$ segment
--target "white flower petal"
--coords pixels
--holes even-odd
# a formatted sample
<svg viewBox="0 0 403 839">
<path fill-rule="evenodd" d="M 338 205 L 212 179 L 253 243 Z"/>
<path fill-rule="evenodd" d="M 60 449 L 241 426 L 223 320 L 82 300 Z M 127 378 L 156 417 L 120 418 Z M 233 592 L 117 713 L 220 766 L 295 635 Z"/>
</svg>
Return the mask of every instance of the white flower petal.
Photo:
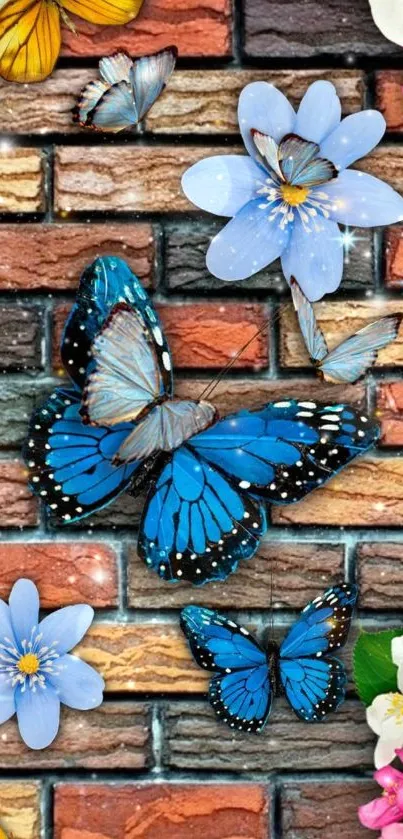
<svg viewBox="0 0 403 839">
<path fill-rule="evenodd" d="M 376 24 L 384 36 L 391 41 L 403 47 L 403 6 L 401 0 L 369 0 L 372 14 Z"/>
<path fill-rule="evenodd" d="M 394 741 L 379 739 L 374 752 L 374 762 L 376 769 L 380 769 L 393 761 L 395 757 L 395 749 L 399 748 L 399 744 Z"/>
<path fill-rule="evenodd" d="M 387 694 L 381 694 L 376 697 L 372 703 L 366 710 L 367 725 L 379 736 L 381 734 L 382 724 L 390 706 L 390 702 L 393 695 L 391 692 Z"/>
<path fill-rule="evenodd" d="M 393 663 L 397 666 L 403 664 L 403 635 L 392 639 L 391 646 L 391 651 Z"/>
</svg>

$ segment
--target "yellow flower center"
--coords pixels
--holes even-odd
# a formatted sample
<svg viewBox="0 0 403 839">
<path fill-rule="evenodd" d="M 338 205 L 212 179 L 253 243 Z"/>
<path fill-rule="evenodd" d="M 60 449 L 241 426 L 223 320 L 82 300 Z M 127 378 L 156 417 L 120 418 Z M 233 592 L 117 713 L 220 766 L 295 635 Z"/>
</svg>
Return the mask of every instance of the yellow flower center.
<svg viewBox="0 0 403 839">
<path fill-rule="evenodd" d="M 398 724 L 403 724 L 403 695 L 399 693 L 394 693 L 390 695 L 390 702 L 387 714 L 388 717 L 394 716 Z"/>
<path fill-rule="evenodd" d="M 39 670 L 40 664 L 38 657 L 32 653 L 28 653 L 21 657 L 19 661 L 17 666 L 20 672 L 30 675 L 35 674 Z"/>
<path fill-rule="evenodd" d="M 309 189 L 305 187 L 294 186 L 287 184 L 285 184 L 280 187 L 283 198 L 285 202 L 292 206 L 297 206 L 305 202 L 309 194 Z"/>
</svg>

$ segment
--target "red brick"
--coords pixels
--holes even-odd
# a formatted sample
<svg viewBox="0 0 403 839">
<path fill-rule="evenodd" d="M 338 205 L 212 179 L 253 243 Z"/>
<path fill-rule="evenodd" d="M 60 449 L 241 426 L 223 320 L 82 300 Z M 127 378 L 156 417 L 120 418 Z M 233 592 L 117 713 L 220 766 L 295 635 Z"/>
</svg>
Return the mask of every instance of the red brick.
<svg viewBox="0 0 403 839">
<path fill-rule="evenodd" d="M 360 544 L 357 549 L 357 572 L 360 589 L 360 608 L 393 610 L 398 611 L 401 607 L 403 592 L 403 543 L 385 543 Z"/>
<path fill-rule="evenodd" d="M 398 226 L 387 229 L 385 236 L 385 282 L 388 287 L 392 289 L 401 289 L 403 286 L 403 225 L 396 225 Z"/>
<path fill-rule="evenodd" d="M 106 55 L 117 49 L 124 49 L 133 55 L 141 55 L 154 52 L 172 43 L 178 47 L 181 56 L 215 56 L 228 55 L 231 50 L 231 0 L 206 0 L 202 3 L 198 0 L 145 0 L 137 19 L 125 26 L 104 27 L 92 25 L 74 17 L 74 23 L 77 29 L 77 36 L 65 27 L 64 32 L 62 55 L 99 56 Z"/>
<path fill-rule="evenodd" d="M 401 131 L 403 127 L 403 96 L 402 92 L 403 86 L 403 72 L 398 70 L 384 70 L 376 73 L 376 106 L 384 115 L 387 125 L 387 131 Z"/>
<path fill-rule="evenodd" d="M 268 317 L 268 311 L 263 304 L 212 303 L 204 304 L 159 305 L 158 309 L 172 353 L 174 368 L 220 368 L 233 358 L 234 354 L 263 326 Z M 262 369 L 268 366 L 268 335 L 266 331 L 257 337 L 234 365 L 237 369 Z M 54 318 L 53 356 L 55 360 L 55 368 L 60 369 L 59 347 L 62 331 L 70 307 L 63 304 L 55 309 Z"/>
<path fill-rule="evenodd" d="M 357 808 L 379 794 L 379 789 L 373 781 L 360 781 L 316 783 L 310 782 L 285 782 L 281 793 L 283 839 L 342 839 L 369 839 L 370 833 L 360 825 L 357 815 Z"/>
<path fill-rule="evenodd" d="M 42 608 L 52 608 L 85 602 L 89 603 L 94 607 L 103 607 L 116 605 L 118 600 L 117 561 L 115 552 L 105 544 L 79 542 L 0 543 L 0 597 L 7 600 L 10 589 L 16 578 L 16 567 L 20 576 L 32 579 L 38 587 Z"/>
<path fill-rule="evenodd" d="M 141 839 L 223 839 L 267 839 L 269 830 L 268 815 L 268 790 L 256 784 L 228 784 L 180 785 L 158 784 L 137 786 L 131 783 L 109 786 L 102 784 L 61 784 L 56 785 L 54 807 L 55 839 Z"/>
<path fill-rule="evenodd" d="M 154 255 L 153 234 L 151 226 L 146 224 L 42 224 L 22 225 L 8 224 L 0 226 L 0 250 L 2 257 L 0 267 L 0 290 L 35 290 L 44 289 L 55 290 L 76 289 L 79 278 L 85 266 L 98 256 L 112 254 L 124 258 L 147 287 L 151 284 Z"/>
<path fill-rule="evenodd" d="M 24 527 L 35 526 L 38 521 L 38 505 L 28 488 L 27 483 L 27 473 L 25 468 L 20 462 L 16 461 L 0 461 L 0 527 Z"/>
<path fill-rule="evenodd" d="M 403 381 L 392 381 L 380 383 L 377 388 L 377 413 L 381 422 L 382 434 L 381 443 L 390 446 L 398 446 L 403 445 Z"/>
</svg>

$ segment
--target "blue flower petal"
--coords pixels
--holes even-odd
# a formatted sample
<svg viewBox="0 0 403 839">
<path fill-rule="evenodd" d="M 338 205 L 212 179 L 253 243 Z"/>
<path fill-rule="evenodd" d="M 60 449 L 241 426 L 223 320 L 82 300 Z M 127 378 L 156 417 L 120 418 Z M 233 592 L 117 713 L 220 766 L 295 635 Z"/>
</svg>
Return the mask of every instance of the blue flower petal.
<svg viewBox="0 0 403 839">
<path fill-rule="evenodd" d="M 33 628 L 38 626 L 39 612 L 39 598 L 38 591 L 34 583 L 30 580 L 21 578 L 14 585 L 10 594 L 9 601 L 11 620 L 15 636 L 19 644 L 19 646 L 23 640 L 30 641 Z"/>
<path fill-rule="evenodd" d="M 35 692 L 29 688 L 22 690 L 21 686 L 17 687 L 15 695 L 18 724 L 21 736 L 28 747 L 32 749 L 44 749 L 55 739 L 59 727 L 60 709 L 60 702 L 53 688 L 48 683 L 44 689 L 37 688 Z"/>
<path fill-rule="evenodd" d="M 330 215 L 333 220 L 350 226 L 368 227 L 388 225 L 403 220 L 403 199 L 392 187 L 375 177 L 360 171 L 344 170 L 335 181 L 324 185 L 323 189 L 329 197 L 332 207 Z"/>
<path fill-rule="evenodd" d="M 341 107 L 339 98 L 333 85 L 329 81 L 319 80 L 309 86 L 299 106 L 293 131 L 303 138 L 320 144 L 325 137 L 337 127 L 341 118 Z"/>
<path fill-rule="evenodd" d="M 256 195 L 257 188 L 262 185 L 267 177 L 267 173 L 250 158 L 244 155 L 218 155 L 201 160 L 189 168 L 182 177 L 182 188 L 187 198 L 194 204 L 204 210 L 219 215 L 232 217 L 248 202 Z"/>
<path fill-rule="evenodd" d="M 0 600 L 0 643 L 4 643 L 4 641 L 7 637 L 14 645 L 16 642 L 11 622 L 11 615 L 9 607 L 4 601 Z"/>
<path fill-rule="evenodd" d="M 14 714 L 16 709 L 15 704 L 15 688 L 11 686 L 8 674 L 1 673 L 0 676 L 0 724 L 4 723 Z"/>
<path fill-rule="evenodd" d="M 49 676 L 49 680 L 52 684 L 62 704 L 81 710 L 88 710 L 99 706 L 103 700 L 104 681 L 95 669 L 74 655 L 64 655 L 61 659 L 57 660 L 56 665 L 57 669 L 62 668 L 58 674 Z"/>
<path fill-rule="evenodd" d="M 56 642 L 56 650 L 59 655 L 62 655 L 75 647 L 80 641 L 88 629 L 92 622 L 94 614 L 93 610 L 89 605 L 79 604 L 81 605 L 68 606 L 54 612 L 42 620 L 39 626 L 39 632 L 43 635 L 42 642 L 45 645 L 50 646 Z"/>
<path fill-rule="evenodd" d="M 230 281 L 246 279 L 268 265 L 280 255 L 288 243 L 290 233 L 288 225 L 285 230 L 281 230 L 278 221 L 268 222 L 269 209 L 259 209 L 263 199 L 255 199 L 242 208 L 239 212 L 212 241 L 208 250 L 206 260 L 207 267 L 212 274 L 220 279 Z"/>
<path fill-rule="evenodd" d="M 324 141 L 321 146 L 321 156 L 333 162 L 337 169 L 342 170 L 367 154 L 379 143 L 385 131 L 386 123 L 381 113 L 375 110 L 366 110 L 346 117 L 339 125 Z"/>
<path fill-rule="evenodd" d="M 341 282 L 343 267 L 343 253 L 342 238 L 338 227 L 336 223 L 323 218 L 318 219 L 319 232 L 306 232 L 299 218 L 295 220 L 293 232 L 288 247 L 282 256 L 282 266 L 285 277 L 289 281 L 293 275 L 310 301 L 318 300 L 325 294 L 335 291 Z"/>
<path fill-rule="evenodd" d="M 284 135 L 293 131 L 295 119 L 295 111 L 285 96 L 274 86 L 264 81 L 257 81 L 249 84 L 243 89 L 240 95 L 238 107 L 238 116 L 239 126 L 246 149 L 253 158 L 258 159 L 257 151 L 252 139 L 251 128 L 269 135 L 278 143 Z"/>
</svg>

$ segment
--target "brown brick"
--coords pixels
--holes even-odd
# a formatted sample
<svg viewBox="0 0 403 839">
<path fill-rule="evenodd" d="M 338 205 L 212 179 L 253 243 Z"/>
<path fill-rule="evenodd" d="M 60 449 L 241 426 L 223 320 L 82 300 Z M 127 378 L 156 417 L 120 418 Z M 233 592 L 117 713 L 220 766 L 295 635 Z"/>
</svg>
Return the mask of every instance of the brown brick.
<svg viewBox="0 0 403 839">
<path fill-rule="evenodd" d="M 157 307 L 171 348 L 173 363 L 176 368 L 222 368 L 233 356 L 264 324 L 268 317 L 268 311 L 263 304 L 253 304 L 219 303 L 211 302 L 206 304 L 161 305 Z M 267 332 L 262 332 L 234 365 L 239 368 L 261 369 L 267 366 L 268 362 Z M 61 335 L 69 308 L 63 304 L 56 308 L 54 315 L 54 333 L 53 348 L 56 368 L 60 367 L 59 350 Z"/>
<path fill-rule="evenodd" d="M 396 312 L 403 312 L 403 303 L 398 300 L 375 299 L 363 302 L 355 300 L 322 302 L 315 304 L 315 313 L 318 323 L 322 327 L 327 343 L 331 349 L 369 323 L 384 315 Z M 280 320 L 280 352 L 281 364 L 286 367 L 310 366 L 309 358 L 298 324 L 297 318 L 291 306 L 283 306 Z M 376 366 L 398 366 L 403 364 L 403 326 L 395 340 L 380 351 L 376 362 Z"/>
<path fill-rule="evenodd" d="M 150 765 L 150 722 L 148 709 L 144 705 L 132 702 L 107 702 L 97 709 L 85 712 L 62 709 L 60 730 L 54 742 L 46 750 L 34 751 L 27 748 L 20 738 L 15 717 L 2 725 L 0 741 L 0 768 L 13 772 L 17 766 L 21 769 L 30 769 L 34 771 L 56 768 L 75 770 L 79 768 L 112 770 L 123 769 L 138 770 Z M 25 839 L 26 834 L 22 834 L 20 839 Z"/>
<path fill-rule="evenodd" d="M 231 52 L 231 5 L 229 0 L 204 0 L 202 6 L 198 0 L 145 0 L 138 18 L 125 26 L 110 26 L 102 27 L 89 24 L 78 18 L 74 17 L 78 37 L 68 29 L 64 29 L 64 45 L 62 51 L 62 55 L 87 56 L 103 56 L 120 49 L 125 49 L 132 55 L 141 55 L 154 52 L 172 43 L 178 47 L 181 56 L 225 56 Z"/>
<path fill-rule="evenodd" d="M 403 149 L 398 145 L 388 144 L 384 144 L 361 160 L 354 164 L 354 168 L 368 173 L 383 180 L 399 192 L 403 192 Z"/>
<path fill-rule="evenodd" d="M 238 772 L 261 771 L 265 773 L 277 770 L 314 772 L 318 770 L 325 770 L 373 768 L 373 756 L 374 738 L 366 723 L 364 706 L 357 701 L 348 700 L 321 725 L 304 725 L 295 716 L 285 700 L 277 700 L 269 724 L 260 736 L 247 736 L 240 732 L 235 732 L 223 723 L 219 723 L 207 701 L 188 703 L 178 702 L 169 704 L 165 713 L 165 728 L 164 765 L 172 769 L 191 771 L 225 771 Z"/>
<path fill-rule="evenodd" d="M 401 526 L 403 521 L 403 460 L 397 457 L 376 459 L 366 456 L 358 459 L 322 488 L 316 490 L 300 502 L 282 507 L 272 507 L 273 523 L 278 524 L 330 525 L 335 526 Z"/>
<path fill-rule="evenodd" d="M 53 224 L 9 225 L 0 225 L 0 250 L 2 257 L 0 268 L 0 290 L 55 290 L 76 289 L 80 275 L 86 265 L 99 256 L 110 254 L 124 258 L 146 286 L 151 285 L 154 253 L 152 226 L 144 224 Z"/>
<path fill-rule="evenodd" d="M 244 0 L 245 24 L 245 49 L 248 56 L 295 58 L 310 57 L 318 59 L 324 56 L 344 54 L 353 58 L 354 54 L 369 56 L 380 55 L 399 55 L 399 47 L 386 39 L 374 24 L 367 0 L 357 0 L 353 3 L 348 0 L 331 0 L 331 4 L 316 0 L 310 0 L 302 4 L 297 0 Z"/>
<path fill-rule="evenodd" d="M 42 325 L 39 311 L 33 308 L 25 308 L 5 305 L 0 308 L 0 372 L 33 370 L 41 367 L 41 351 Z"/>
<path fill-rule="evenodd" d="M 55 158 L 55 209 L 63 213 L 94 210 L 152 212 L 188 211 L 195 208 L 186 198 L 181 189 L 181 176 L 188 167 L 199 160 L 217 153 L 217 148 L 205 147 L 134 146 L 104 146 L 101 152 L 99 147 L 58 147 Z M 221 150 L 221 153 L 239 153 L 241 148 Z"/>
<path fill-rule="evenodd" d="M 268 815 L 269 805 L 267 788 L 254 784 L 236 784 L 180 785 L 158 784 L 137 786 L 131 783 L 110 786 L 98 784 L 61 784 L 56 785 L 55 796 L 55 839 L 78 839 L 85 836 L 91 839 L 121 839 L 131 837 L 142 839 L 190 839 L 241 839 L 267 839 L 269 830 Z"/>
<path fill-rule="evenodd" d="M 309 398 L 324 402 L 332 402 L 336 403 L 341 401 L 363 407 L 365 403 L 365 385 L 361 382 L 354 385 L 335 385 L 323 383 L 317 378 L 307 379 L 282 379 L 272 380 L 255 377 L 248 379 L 233 378 L 229 375 L 219 382 L 209 398 L 222 416 L 246 408 L 257 408 L 268 402 L 291 398 L 304 399 L 309 392 Z M 209 379 L 191 379 L 178 376 L 175 383 L 175 394 L 182 398 L 198 399 L 209 382 Z"/>
<path fill-rule="evenodd" d="M 0 212 L 18 213 L 43 211 L 45 207 L 42 152 L 38 149 L 32 148 L 4 147 L 0 148 Z"/>
<path fill-rule="evenodd" d="M 344 113 L 351 113 L 361 109 L 363 102 L 363 76 L 360 71 L 340 70 L 342 71 L 302 70 L 293 71 L 241 70 L 229 71 L 189 70 L 175 73 L 172 77 L 166 90 L 147 115 L 145 123 L 147 130 L 169 134 L 184 133 L 221 134 L 238 133 L 237 105 L 239 96 L 244 86 L 252 82 L 262 80 L 268 81 L 283 91 L 286 96 L 295 104 L 302 98 L 307 86 L 316 80 L 326 78 L 334 83 L 341 98 Z"/>
<path fill-rule="evenodd" d="M 185 639 L 177 623 L 151 624 L 127 624 L 117 623 L 94 623 L 76 650 L 76 654 L 96 668 L 105 679 L 107 691 L 160 693 L 161 692 L 202 692 L 206 686 L 206 674 L 192 661 Z"/>
<path fill-rule="evenodd" d="M 317 783 L 303 782 L 287 782 L 283 785 L 281 794 L 283 839 L 323 839 L 324 835 L 328 839 L 366 839 L 370 834 L 360 825 L 357 815 L 357 808 L 379 794 L 379 787 L 372 781 L 358 780 L 341 783 L 337 782 Z"/>
<path fill-rule="evenodd" d="M 370 543 L 359 545 L 357 551 L 357 570 L 360 587 L 360 607 L 374 609 L 399 610 L 401 606 L 403 591 L 403 543 Z"/>
<path fill-rule="evenodd" d="M 0 527 L 23 527 L 36 526 L 38 519 L 38 506 L 36 501 L 30 492 L 27 485 L 27 473 L 24 466 L 17 460 L 11 461 L 0 461 Z"/>
<path fill-rule="evenodd" d="M 376 106 L 384 115 L 387 125 L 387 130 L 391 132 L 397 131 L 401 131 L 403 127 L 403 101 L 402 97 L 403 77 L 403 72 L 396 70 L 384 70 L 376 73 Z"/>
<path fill-rule="evenodd" d="M 400 290 L 403 286 L 403 225 L 398 225 L 387 229 L 385 235 L 385 280 L 386 286 L 392 289 Z"/>
<path fill-rule="evenodd" d="M 16 567 L 20 576 L 32 579 L 38 587 L 42 608 L 55 608 L 76 603 L 89 603 L 94 607 L 103 607 L 116 605 L 118 600 L 117 567 L 117 559 L 114 550 L 105 544 L 92 542 L 62 542 L 54 543 L 41 541 L 40 543 L 0 543 L 0 597 L 7 600 L 10 589 L 16 578 Z"/>
<path fill-rule="evenodd" d="M 41 828 L 40 795 L 40 789 L 39 784 L 23 781 L 6 782 L 0 781 L 0 817 L 1 825 L 13 839 L 39 839 L 42 834 Z"/>
<path fill-rule="evenodd" d="M 377 388 L 377 413 L 381 422 L 382 434 L 381 442 L 385 445 L 392 446 L 398 446 L 403 445 L 403 382 L 399 381 L 381 382 Z"/>
<path fill-rule="evenodd" d="M 333 581 L 339 580 L 343 575 L 343 546 L 293 543 L 289 544 L 264 542 L 259 548 L 256 556 L 246 562 L 241 562 L 238 570 L 223 583 L 214 583 L 196 590 L 189 584 L 184 583 L 179 586 L 168 584 L 151 574 L 137 554 L 134 546 L 129 548 L 129 605 L 135 608 L 161 609 L 182 607 L 192 602 L 212 608 L 231 608 L 235 603 L 237 609 L 270 608 L 272 584 L 274 609 L 279 607 L 302 608 L 314 596 Z"/>
</svg>

